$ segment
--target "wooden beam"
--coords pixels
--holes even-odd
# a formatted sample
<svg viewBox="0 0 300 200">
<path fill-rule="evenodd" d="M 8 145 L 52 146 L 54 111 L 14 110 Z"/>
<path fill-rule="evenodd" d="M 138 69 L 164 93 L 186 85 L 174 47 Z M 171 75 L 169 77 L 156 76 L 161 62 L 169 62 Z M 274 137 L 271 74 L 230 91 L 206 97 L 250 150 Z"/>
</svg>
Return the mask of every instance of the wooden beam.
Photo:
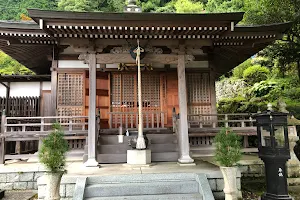
<svg viewBox="0 0 300 200">
<path fill-rule="evenodd" d="M 95 46 L 98 47 L 98 46 L 103 47 L 110 45 L 115 46 L 119 46 L 126 45 L 133 46 L 131 45 L 136 44 L 136 39 L 126 39 L 128 40 L 122 39 L 95 39 Z M 144 39 L 140 39 L 141 46 L 144 47 L 149 45 L 154 46 L 158 46 L 177 47 L 179 44 L 179 39 L 157 39 L 149 41 L 149 40 Z M 61 38 L 60 41 L 60 45 L 66 45 L 83 46 L 88 47 L 89 41 L 89 39 L 85 38 Z M 185 44 L 189 46 L 193 46 L 195 48 L 200 48 L 204 46 L 212 46 L 213 44 L 211 39 L 190 39 L 185 41 Z"/>
<path fill-rule="evenodd" d="M 130 54 L 97 54 L 96 56 L 97 60 L 97 63 L 101 64 L 120 63 L 135 63 L 135 59 L 132 58 Z M 147 54 L 141 61 L 141 63 L 156 63 L 171 64 L 175 64 L 177 63 L 178 57 L 177 55 L 169 54 Z"/>
</svg>

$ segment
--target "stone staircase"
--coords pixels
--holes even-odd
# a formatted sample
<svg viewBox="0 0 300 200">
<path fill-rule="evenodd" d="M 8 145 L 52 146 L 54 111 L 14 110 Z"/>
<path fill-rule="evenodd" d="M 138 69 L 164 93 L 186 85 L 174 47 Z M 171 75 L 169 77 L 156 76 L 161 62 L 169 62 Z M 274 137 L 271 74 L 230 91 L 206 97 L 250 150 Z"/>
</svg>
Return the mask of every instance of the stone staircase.
<svg viewBox="0 0 300 200">
<path fill-rule="evenodd" d="M 98 176 L 84 177 L 77 179 L 73 200 L 77 200 L 81 199 L 88 200 L 155 200 L 214 200 L 212 192 L 205 174 L 183 173 L 171 173 L 169 174 L 139 174 L 129 175 L 107 176 Z"/>
<path fill-rule="evenodd" d="M 118 143 L 118 135 L 102 135 L 99 137 L 97 161 L 100 163 L 127 163 L 127 150 L 132 149 L 128 144 L 128 140 L 136 136 L 124 136 L 124 140 L 123 143 Z M 177 140 L 176 135 L 169 133 L 158 133 L 156 134 L 147 134 L 148 139 L 150 140 L 149 149 L 151 149 L 151 154 L 152 162 L 160 162 L 165 161 L 172 162 L 176 162 L 178 158 L 178 151 Z M 85 150 L 84 163 L 87 158 L 87 145 Z"/>
</svg>

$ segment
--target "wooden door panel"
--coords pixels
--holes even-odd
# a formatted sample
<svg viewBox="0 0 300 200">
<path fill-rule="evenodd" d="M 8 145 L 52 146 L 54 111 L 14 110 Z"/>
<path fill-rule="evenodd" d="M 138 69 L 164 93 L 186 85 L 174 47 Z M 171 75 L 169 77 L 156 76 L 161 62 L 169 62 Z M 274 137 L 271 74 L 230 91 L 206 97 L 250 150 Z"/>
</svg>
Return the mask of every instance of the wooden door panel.
<svg viewBox="0 0 300 200">
<path fill-rule="evenodd" d="M 172 126 L 172 114 L 173 108 L 175 108 L 177 114 L 179 111 L 178 92 L 178 85 L 177 72 L 170 72 L 168 73 L 167 74 L 167 103 L 166 101 L 167 107 L 166 105 L 167 113 L 167 126 Z"/>
<path fill-rule="evenodd" d="M 109 73 L 103 72 L 99 72 L 98 70 L 96 77 L 96 106 L 97 112 L 100 111 L 100 127 L 103 128 L 108 128 L 108 124 L 109 100 Z M 85 94 L 86 92 L 85 101 L 85 111 L 86 115 L 88 115 L 89 107 L 89 75 L 87 71 L 86 76 L 86 89 Z"/>
</svg>

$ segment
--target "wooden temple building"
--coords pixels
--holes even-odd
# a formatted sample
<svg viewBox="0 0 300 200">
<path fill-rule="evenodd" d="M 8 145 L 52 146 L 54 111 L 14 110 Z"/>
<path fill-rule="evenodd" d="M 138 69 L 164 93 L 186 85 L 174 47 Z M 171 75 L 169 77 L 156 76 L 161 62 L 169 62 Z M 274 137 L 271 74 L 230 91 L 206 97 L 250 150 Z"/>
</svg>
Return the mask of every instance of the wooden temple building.
<svg viewBox="0 0 300 200">
<path fill-rule="evenodd" d="M 38 74 L 51 74 L 51 100 L 46 105 L 49 111 L 47 115 L 35 117 L 16 117 L 2 116 L 1 131 L 1 162 L 10 157 L 4 151 L 5 141 L 22 142 L 32 140 L 41 141 L 43 137 L 49 133 L 52 120 L 58 120 L 65 128 L 66 139 L 68 139 L 71 149 L 82 149 L 83 160 L 90 166 L 94 163 L 111 163 L 126 162 L 126 150 L 131 148 L 126 141 L 136 132 L 138 123 L 137 82 L 137 70 L 135 56 L 132 50 L 136 48 L 138 39 L 144 51 L 141 56 L 142 70 L 142 99 L 144 132 L 150 140 L 149 147 L 152 151 L 152 161 L 178 161 L 184 163 L 193 163 L 189 149 L 196 146 L 211 147 L 213 138 L 222 127 L 230 127 L 245 137 L 244 144 L 246 148 L 248 135 L 256 135 L 256 130 L 253 126 L 253 121 L 249 115 L 217 114 L 216 106 L 215 80 L 276 40 L 281 38 L 284 32 L 290 27 L 290 23 L 262 25 L 258 26 L 244 26 L 236 25 L 243 19 L 243 13 L 182 14 L 168 13 L 139 13 L 134 12 L 114 13 L 53 11 L 29 9 L 29 16 L 34 20 L 29 22 L 0 21 L 0 49 Z M 124 134 L 124 143 L 119 143 L 118 134 Z M 16 158 L 26 157 L 26 155 L 12 155 Z"/>
</svg>

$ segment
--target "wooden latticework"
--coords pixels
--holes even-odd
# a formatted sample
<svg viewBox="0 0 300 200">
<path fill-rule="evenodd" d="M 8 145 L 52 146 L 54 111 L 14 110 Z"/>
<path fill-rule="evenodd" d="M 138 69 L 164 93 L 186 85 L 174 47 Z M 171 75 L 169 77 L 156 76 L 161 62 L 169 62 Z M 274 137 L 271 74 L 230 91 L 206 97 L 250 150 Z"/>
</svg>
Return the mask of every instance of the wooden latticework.
<svg viewBox="0 0 300 200">
<path fill-rule="evenodd" d="M 159 74 L 142 74 L 142 91 L 143 109 L 146 111 L 159 111 L 160 109 L 160 78 Z"/>
<path fill-rule="evenodd" d="M 57 115 L 60 116 L 82 116 L 83 114 L 84 98 L 84 79 L 83 74 L 73 73 L 60 73 L 62 74 L 58 74 L 57 90 Z"/>
<path fill-rule="evenodd" d="M 137 75 L 130 73 L 125 73 L 121 74 L 113 73 L 111 79 L 111 112 L 138 112 L 137 84 Z M 159 74 L 153 73 L 142 73 L 142 94 L 143 112 L 161 111 L 160 92 L 160 83 L 161 79 Z M 122 115 L 122 119 L 119 117 L 115 117 L 111 120 L 114 125 L 122 123 L 118 121 L 132 121 L 134 118 L 134 123 L 137 123 L 137 115 L 131 114 Z M 144 120 L 146 123 L 148 116 L 144 115 Z M 161 119 L 159 118 L 155 118 L 155 123 Z"/>
<path fill-rule="evenodd" d="M 188 110 L 189 114 L 210 114 L 211 112 L 211 107 L 210 86 L 210 80 L 209 73 L 188 73 L 187 76 L 187 87 L 188 93 L 187 97 L 188 105 Z"/>
</svg>

